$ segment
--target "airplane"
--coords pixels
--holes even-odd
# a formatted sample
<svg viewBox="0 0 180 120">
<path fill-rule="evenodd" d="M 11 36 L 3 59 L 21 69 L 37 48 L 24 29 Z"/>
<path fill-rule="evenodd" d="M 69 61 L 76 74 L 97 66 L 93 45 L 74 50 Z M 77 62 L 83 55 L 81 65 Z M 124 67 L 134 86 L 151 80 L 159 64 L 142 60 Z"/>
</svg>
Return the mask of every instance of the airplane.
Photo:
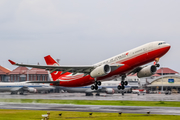
<svg viewBox="0 0 180 120">
<path fill-rule="evenodd" d="M 89 86 L 75 87 L 59 87 L 61 90 L 66 91 L 70 93 L 85 93 L 87 97 L 88 96 L 92 96 L 93 94 L 91 93 L 97 93 L 96 96 L 99 96 L 101 92 L 102 93 L 111 94 L 117 93 L 122 91 L 120 90 L 118 90 L 117 87 L 119 85 L 119 81 L 106 81 L 102 82 L 102 83 L 98 90 L 92 90 L 90 84 Z M 130 85 L 126 86 L 125 87 L 125 91 L 127 91 L 131 89 L 133 87 Z"/>
<path fill-rule="evenodd" d="M 52 89 L 56 89 L 54 87 L 47 84 L 41 84 L 29 83 L 29 81 L 24 81 L 26 82 L 13 82 L 9 83 L 5 82 L 0 82 L 0 92 L 11 92 L 11 94 L 16 94 L 20 93 L 18 94 L 23 95 L 25 91 L 26 92 L 34 93 L 38 92 L 43 91 L 48 91 Z"/>
<path fill-rule="evenodd" d="M 50 84 L 54 86 L 75 87 L 79 87 L 84 86 L 91 85 L 91 89 L 94 90 L 98 90 L 98 86 L 102 85 L 101 84 L 101 81 L 109 81 L 116 78 L 121 77 L 121 84 L 116 87 L 123 90 L 128 83 L 125 79 L 127 75 L 137 73 L 138 78 L 147 77 L 153 75 L 156 71 L 160 64 L 158 63 L 160 58 L 168 52 L 171 46 L 167 43 L 163 41 L 154 41 L 156 42 L 151 42 L 143 45 L 139 47 L 133 49 L 105 60 L 92 65 L 75 65 L 77 66 L 69 65 L 60 65 L 49 55 L 45 56 L 44 58 L 46 62 L 47 65 L 40 65 L 20 64 L 15 62 L 11 60 L 8 61 L 13 65 L 21 66 L 24 67 L 28 67 L 44 69 L 50 72 L 51 81 L 46 81 L 46 83 L 52 83 Z M 143 65 L 149 63 L 154 61 L 154 65 L 150 65 L 142 66 Z M 41 81 L 36 81 L 36 83 L 41 83 Z M 45 83 L 44 80 L 43 83 Z"/>
</svg>

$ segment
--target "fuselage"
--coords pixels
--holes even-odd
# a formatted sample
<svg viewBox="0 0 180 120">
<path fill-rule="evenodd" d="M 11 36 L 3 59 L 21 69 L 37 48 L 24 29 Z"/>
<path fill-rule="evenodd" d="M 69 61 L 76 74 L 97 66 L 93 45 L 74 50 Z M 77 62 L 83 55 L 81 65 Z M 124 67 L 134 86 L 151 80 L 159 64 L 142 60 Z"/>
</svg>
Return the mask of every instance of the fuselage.
<svg viewBox="0 0 180 120">
<path fill-rule="evenodd" d="M 137 67 L 141 66 L 150 62 L 155 61 L 156 58 L 160 58 L 168 52 L 170 48 L 170 45 L 163 41 L 158 41 L 149 43 L 146 44 L 141 46 L 125 52 L 123 53 L 110 58 L 95 64 L 93 65 L 97 67 L 102 65 L 105 64 L 111 65 L 116 64 L 124 64 L 123 66 L 117 69 L 102 77 L 98 77 L 97 80 L 100 81 L 106 81 L 114 79 L 120 77 L 120 76 L 125 74 L 134 69 Z M 60 84 L 59 84 L 60 86 L 71 87 L 86 86 L 94 83 L 95 80 L 90 75 L 84 76 L 84 74 L 80 73 L 74 75 L 70 72 L 67 72 L 59 76 Z"/>
<path fill-rule="evenodd" d="M 0 92 L 12 92 L 17 90 L 15 89 L 23 88 L 24 87 L 33 88 L 37 90 L 38 91 L 43 91 L 53 89 L 55 88 L 51 86 L 46 84 L 39 84 L 35 83 L 37 84 L 32 83 L 22 82 L 11 82 L 13 83 L 0 82 Z"/>
</svg>

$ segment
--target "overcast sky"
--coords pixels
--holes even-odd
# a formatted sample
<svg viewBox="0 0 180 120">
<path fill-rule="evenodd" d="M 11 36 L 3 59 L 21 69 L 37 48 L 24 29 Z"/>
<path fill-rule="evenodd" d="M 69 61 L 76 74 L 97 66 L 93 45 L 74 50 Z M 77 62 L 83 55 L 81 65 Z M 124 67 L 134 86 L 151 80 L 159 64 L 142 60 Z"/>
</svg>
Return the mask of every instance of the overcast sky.
<svg viewBox="0 0 180 120">
<path fill-rule="evenodd" d="M 8 68 L 12 70 L 17 67 L 11 65 L 8 61 L 8 58 L 20 63 L 36 64 L 38 63 L 45 65 L 44 56 L 49 55 L 56 59 L 61 59 L 60 64 L 73 65 L 88 65 L 93 64 L 141 45 L 153 41 L 165 41 L 171 44 L 171 49 L 165 56 L 160 59 L 160 63 L 162 67 L 168 67 L 179 72 L 180 72 L 180 1 L 178 0 L 0 0 L 0 65 Z"/>
</svg>

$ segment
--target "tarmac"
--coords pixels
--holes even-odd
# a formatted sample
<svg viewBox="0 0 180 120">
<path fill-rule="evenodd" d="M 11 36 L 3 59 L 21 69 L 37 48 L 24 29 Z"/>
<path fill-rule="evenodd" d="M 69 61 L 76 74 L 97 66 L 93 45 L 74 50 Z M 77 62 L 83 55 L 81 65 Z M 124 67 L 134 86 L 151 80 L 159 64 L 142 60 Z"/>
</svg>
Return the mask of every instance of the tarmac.
<svg viewBox="0 0 180 120">
<path fill-rule="evenodd" d="M 132 113 L 143 114 L 147 114 L 147 112 L 150 112 L 150 114 L 154 114 L 171 115 L 180 115 L 180 107 L 151 107 L 133 106 L 114 106 L 96 105 L 70 105 L 52 104 L 40 104 L 32 103 L 28 104 L 16 103 L 0 103 L 0 108 L 3 109 L 13 109 L 30 110 L 38 110 L 55 111 L 73 111 L 90 112 L 100 112 L 117 113 L 121 112 L 124 113 Z"/>
<path fill-rule="evenodd" d="M 7 99 L 57 99 L 74 100 L 123 100 L 140 101 L 180 101 L 180 94 L 173 94 L 169 95 L 161 94 L 139 94 L 141 95 L 133 94 L 126 94 L 123 96 L 120 94 L 111 94 L 101 93 L 100 96 L 95 96 L 95 94 L 94 92 L 94 96 L 85 96 L 85 93 L 59 93 L 41 94 L 33 94 L 27 93 L 23 95 L 10 95 L 10 93 L 6 92 L 4 93 L 0 93 L 0 98 Z"/>
<path fill-rule="evenodd" d="M 112 112 L 133 113 L 139 113 L 146 114 L 149 110 L 151 115 L 152 114 L 156 114 L 171 115 L 180 115 L 180 107 L 149 107 L 143 106 L 145 107 L 139 106 L 116 106 L 96 105 L 74 105 L 48 104 L 44 104 L 32 103 L 28 104 L 20 103 L 11 103 L 1 102 L 0 104 L 0 108 L 3 109 L 14 109 L 33 110 L 37 110 L 58 111 L 72 111 L 101 112 Z M 10 93 L 6 92 L 4 93 L 0 93 L 0 98 L 3 99 L 55 99 L 76 100 L 120 100 L 141 101 L 180 101 L 180 95 L 178 94 L 164 95 L 166 94 L 148 94 L 142 95 L 144 94 L 139 95 L 135 94 L 125 94 L 123 97 L 121 94 L 117 94 L 109 95 L 104 93 L 99 96 L 87 96 L 86 97 L 84 93 L 60 93 L 40 94 L 32 94 L 28 93 L 24 95 L 10 95 Z"/>
</svg>

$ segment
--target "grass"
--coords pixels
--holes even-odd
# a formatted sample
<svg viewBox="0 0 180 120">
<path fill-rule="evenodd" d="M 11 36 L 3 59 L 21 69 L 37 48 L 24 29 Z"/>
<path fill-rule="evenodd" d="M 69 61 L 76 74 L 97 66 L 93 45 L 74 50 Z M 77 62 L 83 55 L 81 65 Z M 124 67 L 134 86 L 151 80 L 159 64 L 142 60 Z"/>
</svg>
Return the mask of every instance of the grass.
<svg viewBox="0 0 180 120">
<path fill-rule="evenodd" d="M 108 101 L 102 100 L 57 100 L 41 99 L 0 99 L 0 102 L 14 102 L 19 103 L 17 102 L 22 103 L 47 103 L 54 104 L 52 103 L 57 104 L 67 104 L 84 105 L 103 105 L 120 106 L 150 106 L 167 107 L 180 107 L 180 102 L 176 101 L 112 101 L 106 100 Z"/>
<path fill-rule="evenodd" d="M 180 116 L 170 115 L 155 115 L 137 114 L 128 114 L 122 113 L 122 115 L 118 115 L 118 113 L 99 113 L 97 112 L 92 114 L 92 116 L 89 116 L 89 112 L 81 112 L 63 111 L 50 111 L 50 119 L 48 120 L 63 120 L 67 119 L 72 120 L 85 120 L 83 119 L 90 120 L 110 120 L 115 120 L 119 119 L 124 120 L 143 120 L 141 119 L 148 120 L 179 120 L 180 118 Z M 0 109 L 0 120 L 40 120 L 42 119 L 41 115 L 43 114 L 47 114 L 47 111 L 43 111 L 37 110 L 36 111 L 32 110 L 14 110 Z M 60 118 L 59 114 L 62 113 L 62 115 Z"/>
</svg>

